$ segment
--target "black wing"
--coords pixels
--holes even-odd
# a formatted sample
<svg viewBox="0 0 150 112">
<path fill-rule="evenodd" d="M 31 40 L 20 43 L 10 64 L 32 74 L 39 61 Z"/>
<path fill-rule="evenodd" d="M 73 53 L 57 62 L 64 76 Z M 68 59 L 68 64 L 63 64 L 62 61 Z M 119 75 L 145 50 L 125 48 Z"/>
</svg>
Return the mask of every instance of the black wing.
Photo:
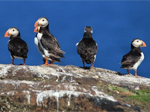
<svg viewBox="0 0 150 112">
<path fill-rule="evenodd" d="M 54 38 L 49 36 L 45 34 L 44 33 L 41 39 L 41 43 L 44 48 L 48 50 L 51 49 L 55 49 L 56 47 L 56 42 Z"/>
<path fill-rule="evenodd" d="M 11 40 L 10 40 L 8 44 L 8 48 L 12 55 L 12 56 L 16 56 L 24 58 L 27 58 L 28 48 L 28 47 L 25 41 L 20 38 L 15 38 Z"/>
<path fill-rule="evenodd" d="M 61 50 L 60 51 L 60 46 L 57 40 L 54 36 L 45 34 L 44 33 L 41 39 L 41 43 L 43 47 L 51 53 L 54 53 L 52 54 L 57 55 L 61 57 L 65 57 L 63 55 L 65 52 Z"/>
<path fill-rule="evenodd" d="M 122 66 L 133 66 L 140 58 L 141 54 L 139 52 L 133 51 L 131 50 L 130 52 L 123 56 L 123 57 L 121 61 Z"/>
</svg>

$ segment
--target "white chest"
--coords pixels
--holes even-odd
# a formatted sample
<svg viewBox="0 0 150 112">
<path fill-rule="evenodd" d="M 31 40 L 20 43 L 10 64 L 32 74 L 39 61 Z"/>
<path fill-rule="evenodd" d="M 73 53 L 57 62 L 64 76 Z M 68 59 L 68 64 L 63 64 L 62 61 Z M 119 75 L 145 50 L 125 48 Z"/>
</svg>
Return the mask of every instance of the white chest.
<svg viewBox="0 0 150 112">
<path fill-rule="evenodd" d="M 141 53 L 141 56 L 139 60 L 137 60 L 139 61 L 135 63 L 133 67 L 133 69 L 137 69 L 140 64 L 141 64 L 144 59 L 144 55 L 142 51 Z"/>
<path fill-rule="evenodd" d="M 40 51 L 39 46 L 41 46 L 39 43 L 38 39 L 37 38 L 36 36 L 34 39 L 34 42 L 38 50 L 42 56 L 43 57 L 44 57 L 43 53 Z M 43 47 L 41 47 L 41 48 L 42 48 Z"/>
<path fill-rule="evenodd" d="M 37 36 L 38 40 L 40 41 L 42 37 L 43 34 L 42 33 L 38 33 Z"/>
<path fill-rule="evenodd" d="M 48 57 L 52 54 L 48 52 L 49 51 L 45 49 L 41 43 L 41 41 L 40 41 L 42 37 L 43 34 L 42 33 L 38 33 L 37 35 L 37 39 L 40 45 L 44 52 L 44 54 L 47 58 Z"/>
<path fill-rule="evenodd" d="M 37 47 L 38 45 L 38 40 L 36 36 L 34 39 L 34 42 Z"/>
</svg>

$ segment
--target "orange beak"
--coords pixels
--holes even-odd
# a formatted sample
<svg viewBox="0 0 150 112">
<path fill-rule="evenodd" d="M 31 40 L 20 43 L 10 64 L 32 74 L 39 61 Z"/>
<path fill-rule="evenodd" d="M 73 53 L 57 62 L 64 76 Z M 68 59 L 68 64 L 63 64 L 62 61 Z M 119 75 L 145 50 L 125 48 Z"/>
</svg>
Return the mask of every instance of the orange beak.
<svg viewBox="0 0 150 112">
<path fill-rule="evenodd" d="M 36 21 L 34 25 L 34 27 L 37 27 L 38 25 L 38 21 Z"/>
<path fill-rule="evenodd" d="M 42 26 L 40 25 L 42 24 L 37 21 L 39 20 L 37 20 L 34 25 L 34 27 Z"/>
<path fill-rule="evenodd" d="M 34 32 L 38 33 L 39 29 L 38 31 L 38 27 L 35 27 Z"/>
<path fill-rule="evenodd" d="M 8 30 L 7 30 L 4 36 L 5 37 L 10 37 L 11 34 L 10 34 Z"/>
<path fill-rule="evenodd" d="M 142 47 L 146 47 L 145 41 L 144 43 L 142 40 L 142 44 L 139 45 Z"/>
</svg>

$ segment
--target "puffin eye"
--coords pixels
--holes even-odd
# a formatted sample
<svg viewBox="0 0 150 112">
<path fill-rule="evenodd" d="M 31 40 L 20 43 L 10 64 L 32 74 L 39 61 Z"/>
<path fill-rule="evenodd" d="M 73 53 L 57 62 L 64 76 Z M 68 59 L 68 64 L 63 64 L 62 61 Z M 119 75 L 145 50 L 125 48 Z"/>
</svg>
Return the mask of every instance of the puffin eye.
<svg viewBox="0 0 150 112">
<path fill-rule="evenodd" d="M 44 20 L 45 19 L 41 20 L 44 21 Z"/>
<path fill-rule="evenodd" d="M 139 42 L 138 39 L 137 42 Z"/>
<path fill-rule="evenodd" d="M 15 31 L 14 28 L 13 31 Z"/>
</svg>

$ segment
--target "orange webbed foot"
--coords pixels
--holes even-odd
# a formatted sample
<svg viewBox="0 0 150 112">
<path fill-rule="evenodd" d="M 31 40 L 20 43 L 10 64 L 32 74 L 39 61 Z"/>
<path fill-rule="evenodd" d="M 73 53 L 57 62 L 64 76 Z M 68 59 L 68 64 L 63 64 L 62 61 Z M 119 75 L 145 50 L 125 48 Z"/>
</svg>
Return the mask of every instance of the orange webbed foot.
<svg viewBox="0 0 150 112">
<path fill-rule="evenodd" d="M 50 65 L 48 63 L 44 63 L 46 64 L 42 64 L 45 66 Z"/>
<path fill-rule="evenodd" d="M 91 66 L 90 69 L 95 69 L 95 67 L 93 66 Z"/>
<path fill-rule="evenodd" d="M 141 78 L 141 76 L 134 75 L 136 76 L 134 77 Z"/>
</svg>

